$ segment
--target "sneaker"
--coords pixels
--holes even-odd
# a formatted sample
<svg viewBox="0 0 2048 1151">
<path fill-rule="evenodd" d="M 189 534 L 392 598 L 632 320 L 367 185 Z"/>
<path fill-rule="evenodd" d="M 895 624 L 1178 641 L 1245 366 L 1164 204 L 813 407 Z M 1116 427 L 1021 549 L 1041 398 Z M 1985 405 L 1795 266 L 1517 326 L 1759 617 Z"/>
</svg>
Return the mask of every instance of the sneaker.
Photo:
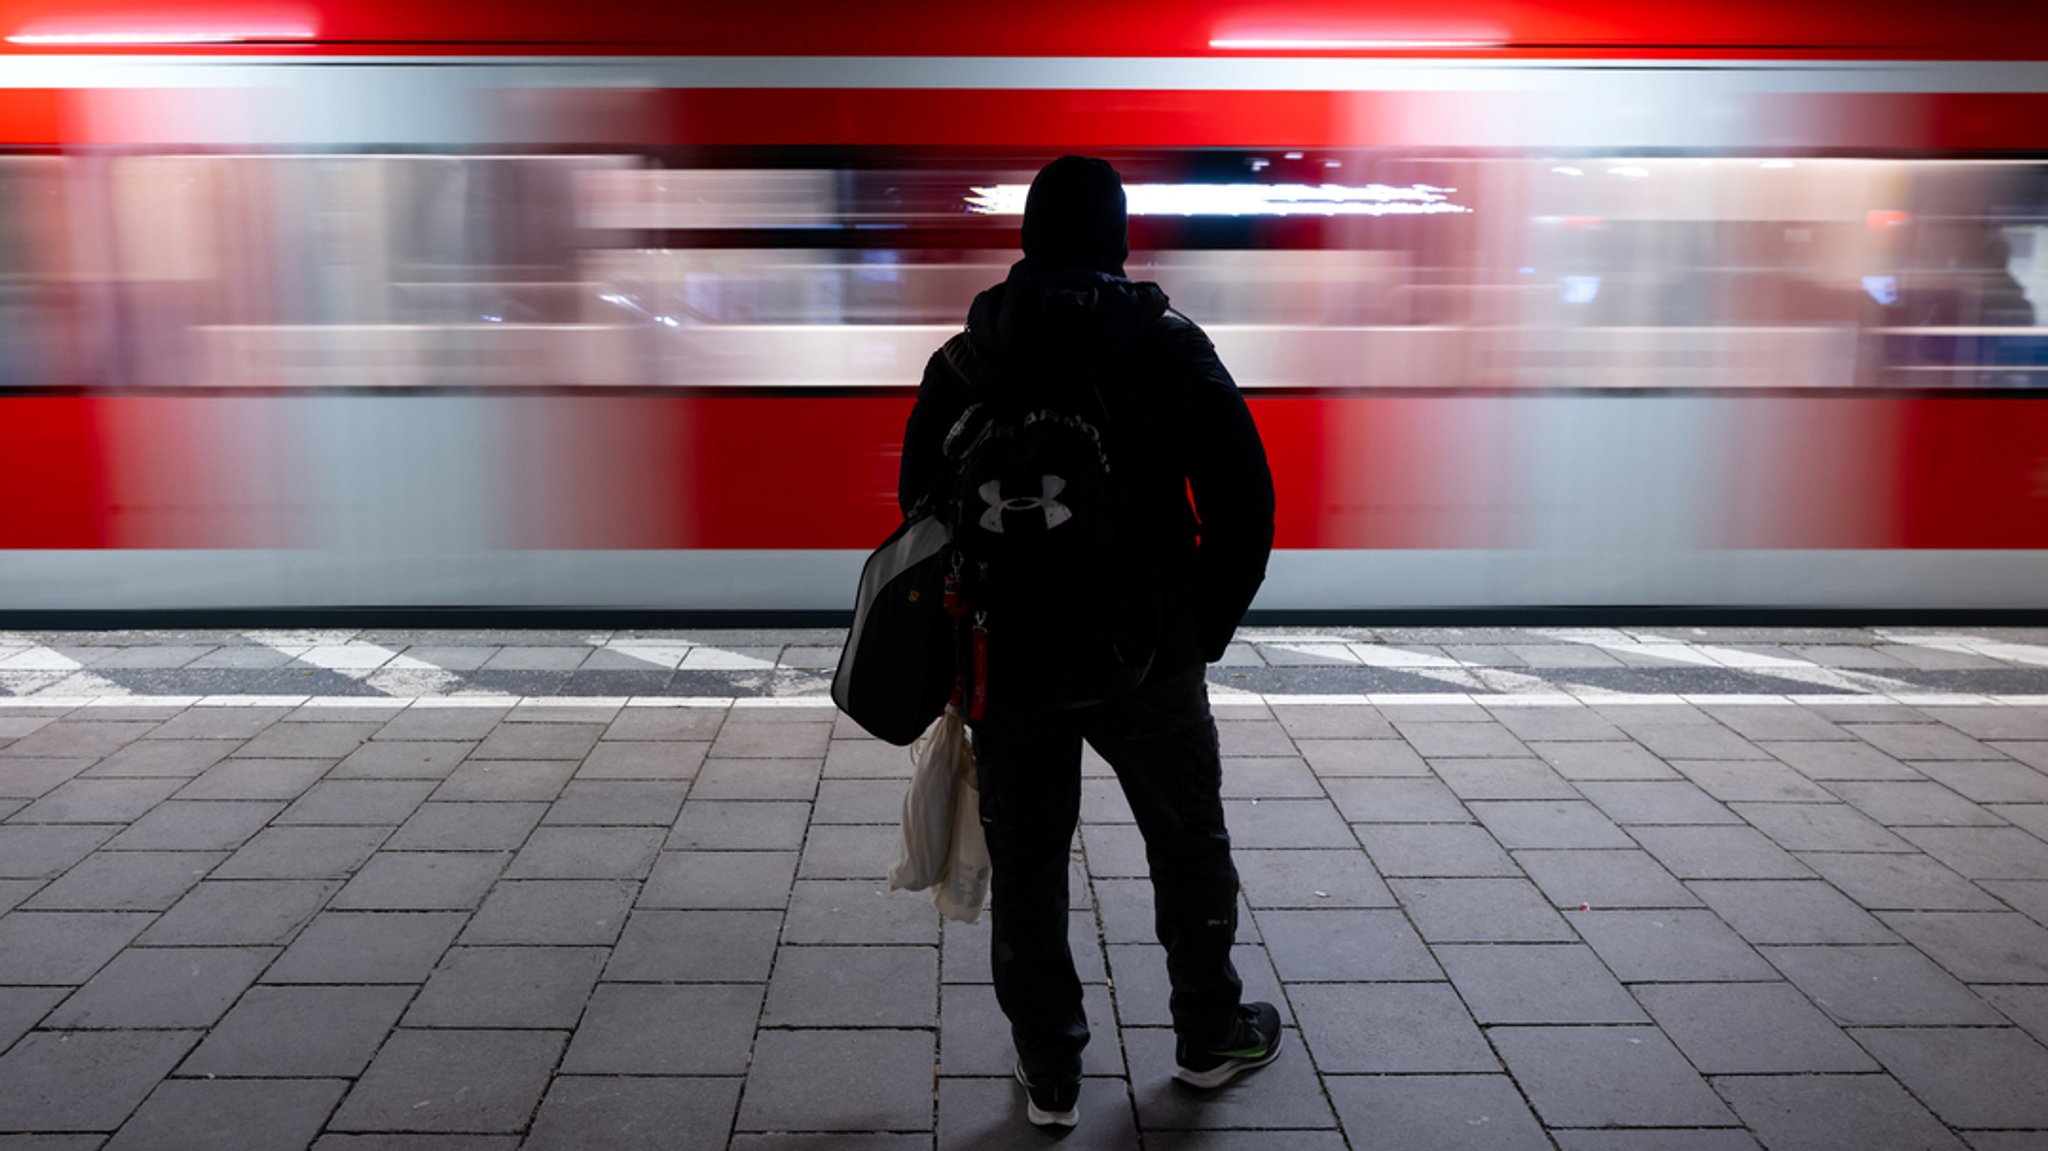
<svg viewBox="0 0 2048 1151">
<path fill-rule="evenodd" d="M 1020 1061 L 1015 1068 L 1015 1076 L 1027 1092 L 1027 1118 L 1033 1125 L 1046 1126 L 1074 1127 L 1078 1121 L 1078 1096 L 1080 1088 L 1080 1080 L 1034 1082 L 1027 1076 Z"/>
<path fill-rule="evenodd" d="M 1207 1089 L 1221 1086 L 1243 1072 L 1266 1065 L 1278 1057 L 1282 1035 L 1279 1012 L 1271 1003 L 1259 1002 L 1240 1006 L 1230 1034 L 1224 1042 L 1212 1048 L 1201 1048 L 1183 1037 L 1177 1043 L 1174 1077 L 1195 1087 Z"/>
</svg>

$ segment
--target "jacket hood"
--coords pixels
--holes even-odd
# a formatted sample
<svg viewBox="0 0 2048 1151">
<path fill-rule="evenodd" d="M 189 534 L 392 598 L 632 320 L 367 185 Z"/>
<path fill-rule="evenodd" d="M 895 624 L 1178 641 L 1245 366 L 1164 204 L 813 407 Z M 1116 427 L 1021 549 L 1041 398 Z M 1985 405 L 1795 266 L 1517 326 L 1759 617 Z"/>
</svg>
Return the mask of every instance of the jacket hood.
<svg viewBox="0 0 2048 1151">
<path fill-rule="evenodd" d="M 1169 298 L 1155 282 L 1135 282 L 1123 276 L 1095 271 L 1039 268 L 1029 258 L 1014 265 L 1007 280 L 979 294 L 968 311 L 967 336 L 979 358 L 987 362 L 1009 364 L 1075 361 L 1112 354 L 1135 342 L 1166 310 Z"/>
</svg>

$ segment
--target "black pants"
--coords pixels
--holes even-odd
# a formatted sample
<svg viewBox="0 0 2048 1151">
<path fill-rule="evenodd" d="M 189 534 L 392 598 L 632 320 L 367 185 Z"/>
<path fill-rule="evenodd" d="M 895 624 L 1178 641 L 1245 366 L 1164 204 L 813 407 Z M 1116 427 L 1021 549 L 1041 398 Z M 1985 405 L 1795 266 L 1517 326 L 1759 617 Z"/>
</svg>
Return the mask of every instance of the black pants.
<svg viewBox="0 0 2048 1151">
<path fill-rule="evenodd" d="M 1035 1077 L 1076 1078 L 1089 1034 L 1068 937 L 1070 850 L 1079 813 L 1081 743 L 1085 739 L 1115 771 L 1144 839 L 1153 884 L 1156 934 L 1166 950 L 1174 1027 L 1182 1035 L 1210 1041 L 1227 1035 L 1242 989 L 1229 957 L 1237 924 L 1237 882 L 1220 798 L 1221 764 L 1201 663 L 1180 671 L 1154 677 L 1129 696 L 1085 710 L 1004 716 L 995 712 L 973 729 L 983 822 L 991 858 L 992 969 L 997 999 L 1010 1022 L 1025 1072 Z"/>
</svg>

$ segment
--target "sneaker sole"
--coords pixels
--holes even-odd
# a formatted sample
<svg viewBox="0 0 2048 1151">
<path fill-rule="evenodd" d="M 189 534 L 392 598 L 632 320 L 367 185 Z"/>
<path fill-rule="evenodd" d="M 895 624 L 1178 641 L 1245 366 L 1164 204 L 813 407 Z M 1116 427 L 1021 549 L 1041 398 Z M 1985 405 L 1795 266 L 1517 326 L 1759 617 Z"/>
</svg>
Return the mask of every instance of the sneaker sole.
<svg viewBox="0 0 2048 1151">
<path fill-rule="evenodd" d="M 1062 1112 L 1054 1112 L 1042 1110 L 1035 1104 L 1030 1102 L 1027 1096 L 1027 1118 L 1034 1125 L 1044 1127 L 1052 1126 L 1072 1128 L 1078 1124 L 1078 1107 Z"/>
<path fill-rule="evenodd" d="M 1173 1077 L 1191 1086 L 1202 1089 L 1212 1089 L 1224 1085 L 1240 1074 L 1268 1065 L 1276 1059 L 1281 1050 L 1281 1042 L 1277 1038 L 1264 1057 L 1257 1060 L 1233 1060 L 1206 1071 L 1199 1071 L 1177 1065 Z"/>
</svg>

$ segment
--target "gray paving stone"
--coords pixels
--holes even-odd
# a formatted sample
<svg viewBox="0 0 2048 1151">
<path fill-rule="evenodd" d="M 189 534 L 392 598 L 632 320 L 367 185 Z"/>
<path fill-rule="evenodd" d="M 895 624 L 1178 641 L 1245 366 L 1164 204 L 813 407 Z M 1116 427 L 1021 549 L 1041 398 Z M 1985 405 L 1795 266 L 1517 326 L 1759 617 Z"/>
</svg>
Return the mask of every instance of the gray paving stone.
<svg viewBox="0 0 2048 1151">
<path fill-rule="evenodd" d="M 254 835 L 285 806 L 277 802 L 217 801 L 190 801 L 173 799 L 160 804 L 106 844 L 113 851 L 233 851 Z"/>
<path fill-rule="evenodd" d="M 798 858 L 794 852 L 724 852 L 664 852 L 656 863 L 638 901 L 641 907 L 688 909 L 781 909 L 789 903 Z"/>
<path fill-rule="evenodd" d="M 1980 760 L 1994 757 L 1984 745 L 1951 727 L 1939 724 L 1846 724 L 1846 730 L 1897 759 L 1911 761 L 1934 760 Z"/>
<path fill-rule="evenodd" d="M 1258 913 L 1262 938 L 1280 977 L 1287 981 L 1357 982 L 1443 979 L 1443 973 L 1403 913 L 1392 910 L 1332 910 L 1308 911 L 1269 910 Z"/>
<path fill-rule="evenodd" d="M 1752 947 L 1727 927 L 1715 914 L 1702 910 L 1624 911 L 1599 910 L 1567 913 L 1571 923 L 1620 980 L 1628 983 L 1655 982 L 1748 981 L 1774 979 L 1775 971 Z"/>
<path fill-rule="evenodd" d="M 131 743 L 110 755 L 82 775 L 93 778 L 108 777 L 150 778 L 160 777 L 189 779 L 224 759 L 241 745 L 241 740 L 166 740 L 150 738 Z"/>
<path fill-rule="evenodd" d="M 464 944 L 509 944 L 568 946 L 610 946 L 619 936 L 639 886 L 630 880 L 505 880 L 492 888 L 461 937 Z"/>
<path fill-rule="evenodd" d="M 304 827 L 274 827 L 263 830 L 211 873 L 217 879 L 346 878 L 362 866 L 391 833 L 387 826 L 308 826 Z"/>
<path fill-rule="evenodd" d="M 1221 794 L 1227 799 L 1319 799 L 1325 796 L 1324 789 L 1304 760 L 1295 756 L 1278 757 L 1227 757 L 1222 760 Z"/>
<path fill-rule="evenodd" d="M 882 824 L 895 825 L 900 822 L 906 788 L 901 782 L 893 780 L 849 780 L 833 779 L 821 781 L 818 789 L 814 820 L 822 824 Z"/>
<path fill-rule="evenodd" d="M 1900 835 L 1964 877 L 1977 880 L 2048 880 L 2048 844 L 2017 828 L 1903 828 Z"/>
<path fill-rule="evenodd" d="M 1302 739 L 1295 742 L 1300 753 L 1314 772 L 1321 777 L 1427 777 L 1430 773 L 1429 765 L 1406 742 L 1393 739 Z"/>
<path fill-rule="evenodd" d="M 551 825 L 668 826 L 675 821 L 689 787 L 688 783 L 635 781 L 572 781 L 565 786 L 550 808 L 544 822 Z"/>
<path fill-rule="evenodd" d="M 398 779 L 443 780 L 477 747 L 477 742 L 448 740 L 418 741 L 381 738 L 363 744 L 340 761 L 330 774 L 333 779 Z"/>
<path fill-rule="evenodd" d="M 316 1136 L 348 1084 L 339 1081 L 303 1080 L 278 1082 L 168 1080 L 161 1084 L 107 1145 L 108 1151 L 152 1151 L 175 1147 L 232 1147 L 240 1151 L 303 1151 Z"/>
<path fill-rule="evenodd" d="M 1920 772 L 1867 743 L 1829 742 L 1774 742 L 1761 745 L 1772 755 L 1809 779 L 1819 782 L 1836 781 L 1904 781 L 1924 778 Z"/>
<path fill-rule="evenodd" d="M 626 707 L 609 725 L 603 738 L 607 740 L 663 740 L 708 741 L 715 737 L 726 716 L 726 709 L 703 707 Z"/>
<path fill-rule="evenodd" d="M 837 944 L 935 943 L 938 937 L 938 917 L 928 897 L 915 893 L 888 890 L 883 883 L 863 881 L 797 881 L 789 894 L 784 944 Z"/>
<path fill-rule="evenodd" d="M 68 988 L 0 987 L 0 1053 L 4 1051 L 37 1024 L 62 1000 L 71 993 Z"/>
<path fill-rule="evenodd" d="M 644 879 L 651 871 L 666 833 L 655 827 L 541 827 L 534 830 L 505 873 L 506 879 Z"/>
<path fill-rule="evenodd" d="M 1898 941 L 1884 926 L 1829 885 L 1816 881 L 1712 881 L 1693 881 L 1691 889 L 1751 943 L 1806 944 L 1872 944 Z"/>
<path fill-rule="evenodd" d="M 530 1151 L 723 1151 L 742 1085 L 735 1079 L 679 1078 L 624 1079 L 603 1077 L 565 1076 L 554 1080 L 534 1122 L 533 1133 L 524 1145 Z"/>
<path fill-rule="evenodd" d="M 2038 839 L 2048 840 L 2048 804 L 1999 804 L 1987 805 L 1985 810 L 2027 831 Z"/>
<path fill-rule="evenodd" d="M 1983 706 L 1948 706 L 1927 709 L 1931 717 L 1976 739 L 1985 740 L 2048 740 L 2048 713 L 2037 707 Z"/>
<path fill-rule="evenodd" d="M 1713 723 L 1698 724 L 1648 725 L 1635 728 L 1630 734 L 1650 753 L 1664 760 L 1762 760 L 1770 758 L 1761 748 L 1726 728 Z"/>
<path fill-rule="evenodd" d="M 1812 876 L 1813 872 L 1754 828 L 1738 826 L 1638 826 L 1629 833 L 1679 879 L 1798 879 Z"/>
<path fill-rule="evenodd" d="M 2039 1041 L 2048 1042 L 2048 985 L 1979 985 L 1974 989 L 1982 998 Z"/>
<path fill-rule="evenodd" d="M 132 948 L 119 954 L 44 1021 L 50 1028 L 75 1029 L 146 1028 L 151 1029 L 211 1027 L 277 954 L 270 950 L 198 948 Z"/>
<path fill-rule="evenodd" d="M 115 828 L 94 826 L 38 826 L 0 825 L 0 877 L 15 879 L 49 879 L 61 874 L 89 856 L 115 833 Z"/>
<path fill-rule="evenodd" d="M 1574 705 L 1533 707 L 1517 706 L 1496 706 L 1491 709 L 1496 720 L 1519 738 L 1528 741 L 1615 741 L 1628 739 L 1627 735 L 1590 708 Z"/>
<path fill-rule="evenodd" d="M 15 824 L 57 824 L 78 823 L 101 824 L 131 823 L 184 785 L 179 779 L 97 779 L 75 778 L 56 787 L 10 818 Z"/>
<path fill-rule="evenodd" d="M 560 794 L 577 767 L 576 761 L 487 761 L 469 760 L 456 767 L 432 795 L 433 799 L 443 801 L 552 801 Z"/>
<path fill-rule="evenodd" d="M 147 735 L 160 725 L 157 721 L 115 722 L 65 717 L 55 720 L 16 740 L 0 751 L 5 757 L 102 758 Z"/>
<path fill-rule="evenodd" d="M 2016 1028 L 1914 1028 L 1906 1029 L 1858 1029 L 1852 1035 L 1943 1121 L 1954 1127 L 2048 1128 L 2048 1094 L 2039 1089 L 2048 1079 L 2048 1049 Z"/>
<path fill-rule="evenodd" d="M 478 907 L 512 855 L 508 852 L 399 852 L 386 850 L 376 853 L 341 890 L 332 903 L 337 910 L 465 910 Z"/>
<path fill-rule="evenodd" d="M 1148 1130 L 1145 1135 L 1145 1147 L 1153 1151 L 1342 1151 L 1346 1146 L 1343 1135 L 1334 1130 L 1240 1130 L 1185 1129 L 1181 1130 Z"/>
<path fill-rule="evenodd" d="M 1646 852 L 1626 850 L 1572 849 L 1568 850 L 1525 850 L 1515 854 L 1515 861 L 1559 908 L 1655 908 L 1695 906 L 1698 900 Z"/>
<path fill-rule="evenodd" d="M 1603 781 L 1675 779 L 1678 775 L 1665 762 L 1634 742 L 1543 742 L 1530 743 L 1530 747 L 1564 779 L 1572 781 Z"/>
<path fill-rule="evenodd" d="M 0 880 L 0 914 L 10 911 L 43 887 L 43 882 L 36 880 Z"/>
<path fill-rule="evenodd" d="M 1345 820 L 1357 823 L 1454 823 L 1470 821 L 1470 814 L 1454 793 L 1439 780 L 1426 778 L 1333 778 L 1323 783 Z"/>
<path fill-rule="evenodd" d="M 1381 874 L 1391 877 L 1457 878 L 1519 876 L 1522 872 L 1485 830 L 1472 826 L 1442 825 L 1361 825 L 1357 834 Z"/>
<path fill-rule="evenodd" d="M 416 741 L 481 741 L 505 716 L 510 709 L 497 707 L 422 707 L 414 706 L 400 713 L 380 728 L 373 738 L 377 740 Z"/>
<path fill-rule="evenodd" d="M 298 798 L 328 771 L 335 761 L 330 759 L 253 759 L 231 758 L 206 770 L 174 794 L 178 800 L 245 800 L 288 801 Z"/>
<path fill-rule="evenodd" d="M 534 761 L 581 760 L 593 749 L 605 728 L 599 724 L 581 723 L 525 722 L 521 723 L 502 723 L 494 727 L 473 754 L 473 758 Z"/>
<path fill-rule="evenodd" d="M 806 839 L 797 875 L 805 879 L 885 879 L 900 849 L 901 833 L 899 827 L 878 825 L 813 825 Z"/>
<path fill-rule="evenodd" d="M 1310 800 L 1225 800 L 1223 806 L 1233 845 L 1248 848 L 1282 847 L 1289 848 L 1354 848 L 1357 843 L 1343 819 L 1328 799 Z"/>
<path fill-rule="evenodd" d="M 1080 838 L 1083 845 L 1090 874 L 1105 877 L 1142 878 L 1149 875 L 1149 865 L 1146 857 L 1144 841 L 1138 829 L 1130 824 L 1091 824 L 1080 827 Z"/>
<path fill-rule="evenodd" d="M 822 775 L 828 778 L 906 779 L 911 775 L 913 762 L 908 750 L 872 739 L 835 739 L 830 742 L 822 764 Z M 753 762 L 778 765 L 777 774 L 801 775 L 796 766 L 809 764 L 812 778 L 817 778 L 821 764 L 814 756 L 792 753 L 790 758 L 755 758 Z M 742 770 L 747 760 L 727 760 L 731 770 Z M 764 798 L 809 798 L 808 791 L 801 796 L 779 795 Z"/>
<path fill-rule="evenodd" d="M 263 976 L 264 983 L 333 984 L 416 984 L 425 981 L 467 918 L 463 913 L 326 913 L 315 919 Z"/>
<path fill-rule="evenodd" d="M 28 910 L 162 911 L 172 905 L 216 865 L 226 858 L 225 853 L 189 852 L 124 852 L 102 851 L 82 861 L 21 905 Z"/>
<path fill-rule="evenodd" d="M 1480 1024 L 1580 1024 L 1649 1022 L 1636 1003 L 1591 950 L 1581 945 L 1443 945 L 1434 951 L 1471 1013 Z"/>
<path fill-rule="evenodd" d="M 789 760 L 785 759 L 725 760 L 711 759 L 704 764 L 691 791 L 692 798 L 700 800 L 786 800 L 809 802 L 820 787 L 820 762 L 816 759 Z M 865 745 L 872 741 L 839 741 Z M 878 744 L 894 752 L 903 750 Z"/>
<path fill-rule="evenodd" d="M 1851 1147 L 1873 1151 L 1961 1151 L 1963 1145 L 1889 1077 L 1795 1075 L 1779 1077 L 1747 1076 L 1717 1080 L 1716 1085 L 1742 1119 L 1762 1137 L 1772 1151 L 1827 1151 Z"/>
<path fill-rule="evenodd" d="M 1632 848 L 1636 843 L 1595 807 L 1582 800 L 1538 800 L 1534 801 L 1475 801 L 1469 805 L 1473 814 L 1503 847 L 1510 848 Z"/>
<path fill-rule="evenodd" d="M 269 880 L 207 880 L 201 882 L 144 932 L 137 942 L 146 946 L 276 946 L 286 944 L 307 921 L 324 906 L 340 885 L 332 881 Z"/>
<path fill-rule="evenodd" d="M 1838 1024 L 1856 1026 L 1998 1025 L 2003 1021 L 1990 1006 L 1913 947 L 1858 946 L 1764 948 L 1766 957 Z"/>
<path fill-rule="evenodd" d="M 2041 770 L 2048 771 L 2048 739 L 2035 741 L 2001 741 L 1990 745 L 2001 753 Z"/>
<path fill-rule="evenodd" d="M 1289 1148 L 1306 1145 L 1292 1142 L 1300 1129 L 1334 1128 L 1336 1123 L 1315 1068 L 1302 1047 L 1300 1034 L 1290 1029 L 1283 1032 L 1281 1055 L 1271 1064 L 1210 1092 L 1198 1091 L 1171 1078 L 1175 1045 L 1174 1032 L 1165 1028 L 1131 1028 L 1124 1031 L 1125 1048 L 1139 1121 L 1149 1147 L 1157 1132 L 1228 1129 L 1286 1129 Z M 1202 1145 L 1183 1141 L 1172 1146 L 1189 1147 Z"/>
<path fill-rule="evenodd" d="M 763 989 L 760 985 L 598 984 L 561 1067 L 564 1074 L 735 1075 L 749 1072 L 749 1042 L 762 1009 Z M 758 1042 L 754 1057 L 754 1075 L 760 1075 Z M 815 1090 L 821 1082 L 790 1085 Z M 929 1082 L 930 1059 L 923 1068 Z M 831 1074 L 843 1074 L 849 1068 L 836 1068 Z"/>
<path fill-rule="evenodd" d="M 1589 781 L 1578 784 L 1578 790 L 1615 823 L 1626 826 L 1647 824 L 1670 825 L 1735 824 L 1742 819 L 1689 780 L 1662 781 Z"/>
<path fill-rule="evenodd" d="M 119 1127 L 199 1038 L 199 1031 L 44 1032 L 31 1033 L 0 1057 L 0 1081 L 9 1087 L 0 1094 L 0 1132 L 112 1131 Z"/>
<path fill-rule="evenodd" d="M 1296 750 L 1284 727 L 1275 720 L 1263 718 L 1246 718 L 1218 725 L 1219 745 L 1224 756 L 1290 756 L 1296 754 Z"/>
<path fill-rule="evenodd" d="M 264 729 L 239 748 L 234 755 L 241 758 L 305 758 L 339 760 L 348 755 L 383 726 L 382 722 L 280 722 Z"/>
<path fill-rule="evenodd" d="M 76 985 L 87 981 L 149 924 L 151 916 L 141 913 L 103 912 L 21 912 L 0 916 L 0 974 L 8 984 L 27 986 Z"/>
<path fill-rule="evenodd" d="M 1984 880 L 1979 885 L 1989 893 L 2003 900 L 2006 904 L 2037 922 L 2048 925 L 2048 881 L 2016 880 L 2012 881 Z"/>
<path fill-rule="evenodd" d="M 1425 759 L 1444 758 L 1517 757 L 1528 755 L 1528 748 L 1503 726 L 1488 722 L 1461 723 L 1397 722 L 1394 726 Z"/>
<path fill-rule="evenodd" d="M 749 1131 L 807 1130 L 828 1131 L 926 1130 L 932 1126 L 933 1035 L 923 1031 L 768 1031 L 757 1037 L 753 1066 L 742 1099 L 736 1126 Z"/>
<path fill-rule="evenodd" d="M 1382 739 L 1394 738 L 1396 733 L 1375 708 L 1363 705 L 1311 705 L 1277 705 L 1272 708 L 1274 718 L 1291 738 Z M 2048 738 L 2047 731 L 2040 738 Z"/>
<path fill-rule="evenodd" d="M 89 758 L 66 758 L 8 759 L 0 758 L 0 798 L 18 801 L 32 800 L 41 796 L 63 783 L 72 779 L 95 762 Z"/>
<path fill-rule="evenodd" d="M 470 802 L 431 802 L 422 803 L 384 845 L 390 851 L 482 851 L 515 850 L 521 847 L 549 807 L 542 803 Z"/>
<path fill-rule="evenodd" d="M 1564 778 L 1540 761 L 1532 758 L 1503 758 L 1499 759 L 1441 759 L 1431 761 L 1430 766 L 1450 791 L 1463 800 L 1516 800 L 1575 799 L 1579 795 Z"/>
<path fill-rule="evenodd" d="M 693 779 L 703 761 L 709 742 L 604 740 L 594 747 L 577 772 L 577 779 L 608 780 L 659 780 L 672 781 Z"/>
<path fill-rule="evenodd" d="M 891 1133 L 875 1134 L 794 1132 L 754 1133 L 740 1132 L 735 1134 L 728 1145 L 729 1151 L 929 1151 L 933 1138 L 929 1133 L 917 1134 Z"/>
<path fill-rule="evenodd" d="M 1977 886 L 1925 855 L 1881 855 L 1850 853 L 1803 853 L 1800 859 L 1862 906 L 1872 910 L 2002 910 L 2000 904 Z"/>
<path fill-rule="evenodd" d="M 1887 912 L 1880 914 L 1882 921 L 1959 979 L 1967 983 L 2048 983 L 2048 930 L 2019 914 L 2007 912 Z"/>
<path fill-rule="evenodd" d="M 1020 1091 L 1011 1076 L 1018 1058 L 1009 1022 L 1002 1014 L 991 987 L 985 984 L 948 984 L 940 989 L 939 1071 L 942 1076 L 1001 1076 L 1013 1091 Z M 1083 986 L 1083 1010 L 1094 1034 L 1082 1054 L 1084 1076 L 1120 1076 L 1125 1067 L 1109 989 L 1100 983 Z"/>
<path fill-rule="evenodd" d="M 437 787 L 430 781 L 400 780 L 324 780 L 315 784 L 287 808 L 275 821 L 278 825 L 396 825 L 404 822 Z"/>
<path fill-rule="evenodd" d="M 1667 1035 L 1700 1071 L 1710 1074 L 1778 1074 L 1832 1072 L 1852 1073 L 1878 1070 L 1870 1057 L 1788 983 L 1710 983 L 1647 985 L 1634 989 L 1637 997 Z"/>
<path fill-rule="evenodd" d="M 780 951 L 769 986 L 761 1025 L 772 1027 L 931 1027 L 937 1024 L 937 951 L 929 947 L 791 947 Z"/>
<path fill-rule="evenodd" d="M 1594 1130 L 1553 1130 L 1560 1151 L 1760 1151 L 1760 1145 L 1745 1131 L 1734 1129 L 1638 1129 L 1614 1131 Z"/>
<path fill-rule="evenodd" d="M 1671 765 L 1680 773 L 1714 798 L 1723 802 L 1828 802 L 1837 797 L 1791 768 L 1776 763 L 1756 761 L 1677 761 Z"/>
<path fill-rule="evenodd" d="M 1969 1146 L 1975 1151 L 2041 1151 L 2048 1146 L 2048 1131 L 2022 1132 L 1977 1131 L 1965 1133 Z"/>
<path fill-rule="evenodd" d="M 609 982 L 766 982 L 773 966 L 783 915 L 770 911 L 655 911 L 642 909 L 632 912 L 603 976 Z"/>
<path fill-rule="evenodd" d="M 151 740 L 191 739 L 214 740 L 247 740 L 284 717 L 288 709 L 276 707 L 242 706 L 206 706 L 189 708 L 162 723 L 148 734 Z"/>
<path fill-rule="evenodd" d="M 1357 1151 L 1550 1151 L 1551 1144 L 1510 1078 L 1503 1075 L 1463 1075 L 1455 1076 L 1393 1076 L 1331 1077 L 1326 1084 L 1343 1126 Z"/>
<path fill-rule="evenodd" d="M 566 1037 L 561 1032 L 494 1030 L 483 1031 L 399 1030 L 386 1042 L 328 1125 L 336 1131 L 441 1131 L 464 1132 L 519 1131 L 526 1126 L 548 1083 Z"/>
<path fill-rule="evenodd" d="M 414 987 L 256 987 L 244 994 L 180 1068 L 181 1075 L 215 1077 L 354 1077 L 360 1075 L 414 994 Z"/>
<path fill-rule="evenodd" d="M 1547 1126 L 1654 1126 L 1699 1127 L 1734 1125 L 1734 1118 L 1663 1033 L 1652 1027 L 1496 1027 L 1488 1035 Z"/>
<path fill-rule="evenodd" d="M 1880 852 L 1913 852 L 1912 846 L 1847 804 L 1771 804 L 1739 803 L 1732 806 L 1743 818 L 1781 847 L 1793 851 Z"/>
<path fill-rule="evenodd" d="M 1378 984 L 1299 984 L 1288 989 L 1316 1067 L 1322 1074 L 1371 1073 L 1450 1073 L 1495 1071 L 1499 1066 L 1473 1020 L 1448 983 Z"/>
<path fill-rule="evenodd" d="M 1801 707 L 1777 705 L 1708 705 L 1702 708 L 1719 722 L 1750 741 L 1845 740 L 1855 738 L 1835 723 Z"/>
<path fill-rule="evenodd" d="M 1232 855 L 1245 897 L 1253 908 L 1299 908 L 1394 907 L 1394 898 L 1363 851 L 1353 846 L 1350 850 L 1233 850 Z"/>
<path fill-rule="evenodd" d="M 403 1019 L 407 1027 L 514 1027 L 573 1030 L 608 958 L 606 949 L 593 947 L 462 947 L 449 950 Z"/>
<path fill-rule="evenodd" d="M 1393 881 L 1392 888 L 1423 939 L 1433 944 L 1465 942 L 1556 942 L 1572 940 L 1572 930 L 1530 881 L 1520 879 L 1406 879 Z"/>
<path fill-rule="evenodd" d="M 812 722 L 729 722 L 721 728 L 710 749 L 710 756 L 716 758 L 809 758 L 827 756 L 830 741 L 830 726 Z"/>
</svg>

